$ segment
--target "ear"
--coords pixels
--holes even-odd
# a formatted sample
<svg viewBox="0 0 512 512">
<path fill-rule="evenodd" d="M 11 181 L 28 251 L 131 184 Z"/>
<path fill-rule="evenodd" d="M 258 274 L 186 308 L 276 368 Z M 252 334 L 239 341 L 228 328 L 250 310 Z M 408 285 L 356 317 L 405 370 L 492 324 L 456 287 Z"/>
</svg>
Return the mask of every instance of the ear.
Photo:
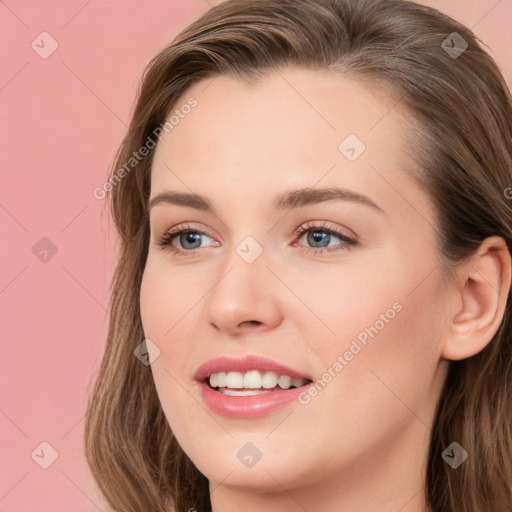
<svg viewBox="0 0 512 512">
<path fill-rule="evenodd" d="M 504 315 L 509 291 L 511 284 L 511 257 L 505 242 L 502 237 L 492 236 L 483 241 L 479 248 L 469 261 L 457 270 L 460 285 L 455 296 L 455 314 L 450 321 L 448 332 L 443 345 L 442 356 L 449 360 L 459 360 L 471 357 L 485 348 L 498 330 Z"/>
</svg>

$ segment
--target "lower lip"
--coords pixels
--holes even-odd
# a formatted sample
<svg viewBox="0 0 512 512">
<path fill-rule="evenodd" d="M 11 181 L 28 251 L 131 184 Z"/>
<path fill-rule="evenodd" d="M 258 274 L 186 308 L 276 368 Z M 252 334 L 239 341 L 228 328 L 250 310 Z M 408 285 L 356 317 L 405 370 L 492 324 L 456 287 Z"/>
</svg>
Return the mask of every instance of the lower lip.
<svg viewBox="0 0 512 512">
<path fill-rule="evenodd" d="M 293 388 L 286 390 L 278 390 L 260 394 L 247 396 L 230 396 L 214 390 L 205 383 L 200 383 L 202 398 L 206 404 L 213 412 L 225 417 L 238 418 L 253 418 L 265 415 L 298 399 L 298 397 L 308 386 L 304 386 L 297 388 Z"/>
</svg>

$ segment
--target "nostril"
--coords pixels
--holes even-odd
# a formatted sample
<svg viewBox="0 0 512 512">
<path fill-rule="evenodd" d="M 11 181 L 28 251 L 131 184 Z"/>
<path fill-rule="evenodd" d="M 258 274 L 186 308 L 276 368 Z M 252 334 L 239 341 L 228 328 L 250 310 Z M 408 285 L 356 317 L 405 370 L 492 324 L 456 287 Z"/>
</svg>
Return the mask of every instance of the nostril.
<svg viewBox="0 0 512 512">
<path fill-rule="evenodd" d="M 239 326 L 240 327 L 242 328 L 246 326 L 248 327 L 251 326 L 258 326 L 262 323 L 261 322 L 253 320 L 251 321 L 245 321 L 240 323 Z"/>
</svg>

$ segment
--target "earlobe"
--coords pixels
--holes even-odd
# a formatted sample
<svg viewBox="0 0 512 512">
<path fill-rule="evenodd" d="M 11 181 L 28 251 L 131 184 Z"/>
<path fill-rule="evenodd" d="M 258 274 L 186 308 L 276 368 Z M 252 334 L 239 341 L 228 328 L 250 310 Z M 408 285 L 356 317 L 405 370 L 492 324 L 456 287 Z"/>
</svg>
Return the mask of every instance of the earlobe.
<svg viewBox="0 0 512 512">
<path fill-rule="evenodd" d="M 511 284 L 511 257 L 505 242 L 501 237 L 494 236 L 486 239 L 480 246 L 469 262 L 464 265 L 458 272 L 462 284 L 459 290 L 458 309 L 450 323 L 450 327 L 443 346 L 442 356 L 449 360 L 459 360 L 468 358 L 478 353 L 486 347 L 497 331 L 502 321 Z"/>
</svg>

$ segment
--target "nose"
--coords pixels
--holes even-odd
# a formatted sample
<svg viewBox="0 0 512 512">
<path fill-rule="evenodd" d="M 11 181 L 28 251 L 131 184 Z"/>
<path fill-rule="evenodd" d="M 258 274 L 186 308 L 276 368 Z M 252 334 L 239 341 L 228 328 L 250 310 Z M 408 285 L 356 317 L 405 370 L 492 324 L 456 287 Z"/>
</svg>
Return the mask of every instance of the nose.
<svg viewBox="0 0 512 512">
<path fill-rule="evenodd" d="M 283 304 L 281 300 L 283 292 L 276 277 L 267 267 L 264 254 L 251 263 L 247 263 L 234 250 L 232 254 L 215 281 L 210 293 L 206 297 L 203 303 L 205 319 L 210 326 L 231 335 L 238 335 L 250 332 L 261 332 L 275 328 L 282 322 L 283 314 Z"/>
</svg>

